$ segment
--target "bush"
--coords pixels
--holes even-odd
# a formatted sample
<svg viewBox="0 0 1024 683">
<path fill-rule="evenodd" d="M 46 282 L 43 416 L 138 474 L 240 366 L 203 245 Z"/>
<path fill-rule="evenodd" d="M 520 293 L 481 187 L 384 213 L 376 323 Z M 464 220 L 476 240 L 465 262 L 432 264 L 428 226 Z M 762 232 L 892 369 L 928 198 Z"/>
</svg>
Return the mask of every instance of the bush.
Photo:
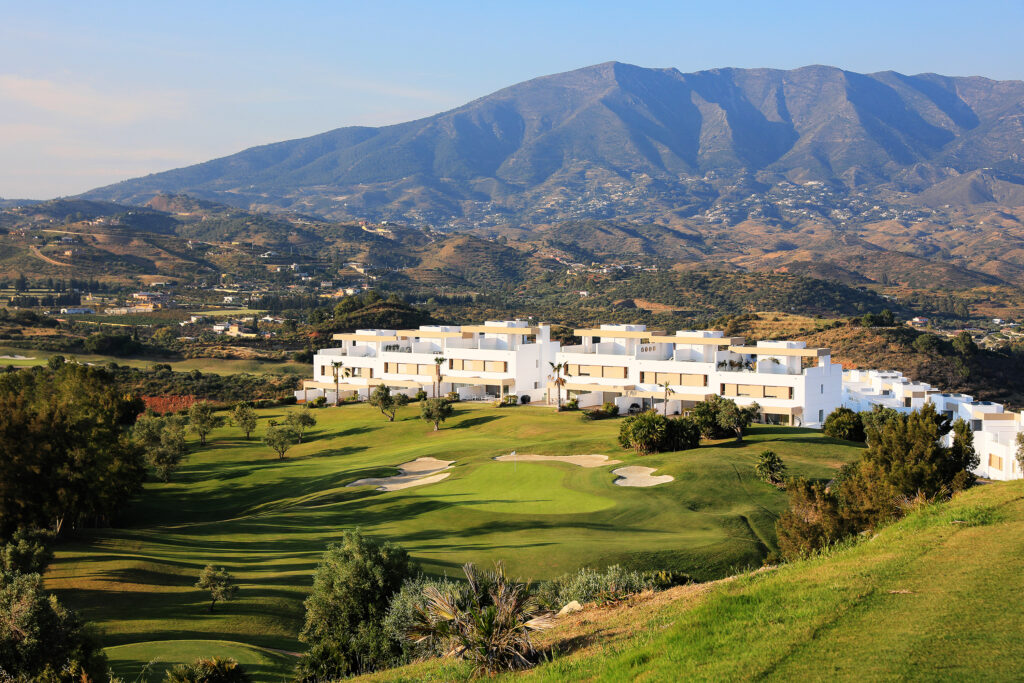
<svg viewBox="0 0 1024 683">
<path fill-rule="evenodd" d="M 621 600 L 630 595 L 653 589 L 658 585 L 663 585 L 669 581 L 671 575 L 663 574 L 663 579 L 659 582 L 654 575 L 625 569 L 619 565 L 612 565 L 601 571 L 589 568 L 583 568 L 576 572 L 562 575 L 543 584 L 537 589 L 538 599 L 549 608 L 557 611 L 570 602 L 607 604 Z"/>
<path fill-rule="evenodd" d="M 614 402 L 605 402 L 601 408 L 596 408 L 582 413 L 582 418 L 586 420 L 602 420 L 617 417 L 619 413 L 618 408 Z"/>
<path fill-rule="evenodd" d="M 838 541 L 848 534 L 849 529 L 840 511 L 839 500 L 835 494 L 825 489 L 821 484 L 802 479 L 793 479 L 786 485 L 789 492 L 789 507 L 780 516 L 776 523 L 776 528 L 780 551 L 783 557 L 788 560 L 798 559 Z"/>
<path fill-rule="evenodd" d="M 424 592 L 428 587 L 444 595 L 453 596 L 462 596 L 466 590 L 465 584 L 447 578 L 437 579 L 421 576 L 415 578 L 407 579 L 399 591 L 392 597 L 382 624 L 388 636 L 398 643 L 401 650 L 400 663 L 406 663 L 414 659 L 440 656 L 444 654 L 444 642 L 428 639 L 417 643 L 410 640 L 405 636 L 417 624 L 417 614 L 426 608 L 427 602 Z"/>
<path fill-rule="evenodd" d="M 866 438 L 862 419 L 860 415 L 845 407 L 838 407 L 829 414 L 824 423 L 823 428 L 824 434 L 829 437 L 848 441 L 864 442 Z"/>
<path fill-rule="evenodd" d="M 579 409 L 579 401 L 577 397 L 573 397 L 565 402 L 562 409 L 568 411 L 573 411 Z"/>
<path fill-rule="evenodd" d="M 460 402 L 460 397 L 457 391 L 452 391 L 445 395 L 447 396 L 444 398 L 450 403 Z"/>
<path fill-rule="evenodd" d="M 326 396 L 318 396 L 311 401 L 310 404 L 313 408 L 318 408 L 323 407 L 326 403 Z"/>
<path fill-rule="evenodd" d="M 198 659 L 189 664 L 179 664 L 168 671 L 164 680 L 165 683 L 250 683 L 252 679 L 238 662 L 232 658 L 224 659 L 216 657 L 209 659 Z"/>
<path fill-rule="evenodd" d="M 378 543 L 359 532 L 345 530 L 340 541 L 329 546 L 316 570 L 312 591 L 305 602 L 306 618 L 299 639 L 310 646 L 306 655 L 298 664 L 298 681 L 313 683 L 371 671 L 391 665 L 401 653 L 400 645 L 389 637 L 383 623 L 390 602 L 408 578 L 414 575 L 414 566 L 405 550 L 390 543 Z"/>
<path fill-rule="evenodd" d="M 767 483 L 774 485 L 781 484 L 784 480 L 786 471 L 786 467 L 780 457 L 771 450 L 765 450 L 758 456 L 758 460 L 755 466 L 755 472 L 759 479 Z"/>
<path fill-rule="evenodd" d="M 429 395 L 422 389 L 417 391 L 413 399 L 418 402 L 426 399 Z"/>
<path fill-rule="evenodd" d="M 529 404 L 531 399 L 529 395 L 524 394 L 520 396 L 520 403 L 523 405 Z"/>
<path fill-rule="evenodd" d="M 620 425 L 619 442 L 624 448 L 632 448 L 640 455 L 659 452 L 685 450 L 699 446 L 700 434 L 697 425 L 689 418 L 667 418 L 657 412 L 650 410 L 636 415 L 627 416 Z"/>
</svg>

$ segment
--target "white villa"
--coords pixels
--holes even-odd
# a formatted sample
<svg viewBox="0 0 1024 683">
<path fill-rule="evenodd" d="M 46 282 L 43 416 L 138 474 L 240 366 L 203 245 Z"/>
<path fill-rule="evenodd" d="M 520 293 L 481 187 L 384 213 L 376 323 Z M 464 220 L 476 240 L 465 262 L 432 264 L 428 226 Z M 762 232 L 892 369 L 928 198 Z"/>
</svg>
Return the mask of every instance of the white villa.
<svg viewBox="0 0 1024 683">
<path fill-rule="evenodd" d="M 940 413 L 952 419 L 962 418 L 969 424 L 973 433 L 974 445 L 981 463 L 974 473 L 986 478 L 997 480 L 1019 479 L 1024 475 L 1015 457 L 1017 434 L 1024 430 L 1024 413 L 1006 412 L 1002 404 L 975 400 L 967 394 L 944 393 L 925 383 L 915 382 L 894 371 L 862 370 L 849 370 L 843 374 L 843 405 L 855 411 L 871 410 L 873 406 L 879 405 L 907 413 L 921 408 L 926 402 L 933 403 Z"/>
<path fill-rule="evenodd" d="M 713 394 L 729 397 L 741 404 L 759 403 L 765 422 L 819 427 L 841 400 L 842 367 L 831 362 L 828 349 L 808 349 L 803 342 L 761 341 L 755 346 L 744 346 L 742 337 L 726 337 L 718 331 L 681 331 L 669 336 L 663 331 L 649 331 L 642 325 L 603 325 L 598 328 L 574 330 L 584 343 L 566 347 L 550 339 L 550 327 L 516 320 L 464 326 L 423 326 L 416 330 L 365 330 L 333 336 L 338 347 L 322 349 L 314 356 L 314 378 L 295 394 L 301 401 L 324 395 L 332 403 L 337 389 L 343 398 L 355 395 L 363 399 L 380 383 L 411 396 L 422 389 L 429 395 L 457 392 L 462 400 L 483 399 L 514 395 L 535 402 L 555 403 L 558 390 L 550 363 L 562 364 L 563 398 L 576 398 L 582 408 L 614 402 L 622 413 L 657 406 L 660 410 L 668 392 L 668 413 L 682 413 Z"/>
</svg>

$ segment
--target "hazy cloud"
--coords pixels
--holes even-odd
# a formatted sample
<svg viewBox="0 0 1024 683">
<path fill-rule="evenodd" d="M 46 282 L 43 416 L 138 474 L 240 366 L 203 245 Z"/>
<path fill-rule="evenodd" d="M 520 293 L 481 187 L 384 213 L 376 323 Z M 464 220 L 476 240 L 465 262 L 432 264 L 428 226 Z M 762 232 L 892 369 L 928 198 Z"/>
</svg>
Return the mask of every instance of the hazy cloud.
<svg viewBox="0 0 1024 683">
<path fill-rule="evenodd" d="M 136 92 L 129 95 L 111 92 L 104 92 L 84 84 L 59 83 L 51 80 L 33 79 L 11 74 L 0 74 L 0 104 L 18 104 L 54 114 L 71 116 L 80 121 L 84 120 L 107 124 L 125 124 L 151 118 L 176 118 L 186 111 L 186 96 L 182 93 L 154 91 L 142 93 Z"/>
</svg>

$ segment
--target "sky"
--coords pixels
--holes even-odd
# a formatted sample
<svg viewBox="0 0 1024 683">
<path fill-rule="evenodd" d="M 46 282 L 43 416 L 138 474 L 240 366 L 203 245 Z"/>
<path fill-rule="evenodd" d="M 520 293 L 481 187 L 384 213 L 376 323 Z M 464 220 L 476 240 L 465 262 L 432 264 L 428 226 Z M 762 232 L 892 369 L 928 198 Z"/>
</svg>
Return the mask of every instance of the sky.
<svg viewBox="0 0 1024 683">
<path fill-rule="evenodd" d="M 712 2 L 574 1 L 458 2 L 446 0 L 333 2 L 190 1 L 66 2 L 0 0 L 0 197 L 41 199 L 76 194 L 105 184 L 223 156 L 256 145 L 311 135 L 347 125 L 387 125 L 444 111 L 522 80 L 613 60 L 649 67 L 674 67 L 684 72 L 720 67 L 794 68 L 811 64 L 826 64 L 860 72 L 887 70 L 1024 80 L 1024 1 L 861 0 L 854 3 L 719 0 Z"/>
</svg>

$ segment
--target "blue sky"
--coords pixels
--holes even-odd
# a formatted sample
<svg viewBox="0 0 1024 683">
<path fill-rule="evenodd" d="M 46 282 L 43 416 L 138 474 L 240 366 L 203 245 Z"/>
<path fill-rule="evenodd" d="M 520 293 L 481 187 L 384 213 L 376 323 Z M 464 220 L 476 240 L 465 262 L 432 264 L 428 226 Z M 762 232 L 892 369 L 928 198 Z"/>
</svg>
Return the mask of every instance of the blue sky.
<svg viewBox="0 0 1024 683">
<path fill-rule="evenodd" d="M 382 125 L 430 115 L 525 79 L 611 60 L 690 71 L 724 66 L 789 68 L 823 63 L 865 73 L 887 69 L 1024 80 L 1024 2 L 852 2 L 703 2 L 486 2 L 389 2 L 161 2 L 61 2 L 0 0 L 0 197 L 44 198 L 80 192 L 103 184 L 221 156 L 257 144 L 304 136 L 346 125 Z"/>
</svg>

